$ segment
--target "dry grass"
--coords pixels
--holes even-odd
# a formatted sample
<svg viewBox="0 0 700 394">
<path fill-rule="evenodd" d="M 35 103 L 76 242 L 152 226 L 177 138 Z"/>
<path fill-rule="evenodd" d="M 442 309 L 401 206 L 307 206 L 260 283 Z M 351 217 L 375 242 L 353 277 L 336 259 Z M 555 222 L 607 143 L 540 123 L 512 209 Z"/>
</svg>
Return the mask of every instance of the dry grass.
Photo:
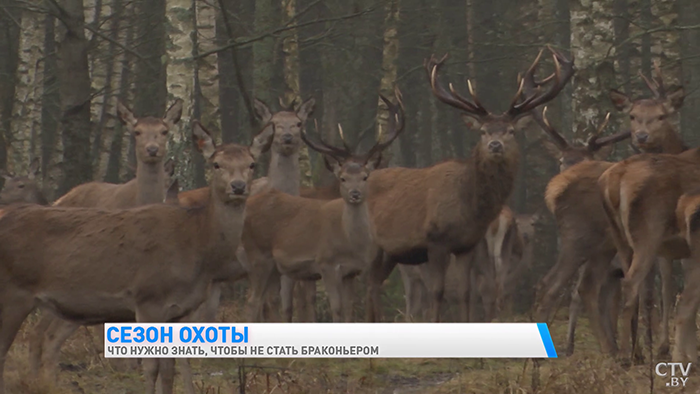
<svg viewBox="0 0 700 394">
<path fill-rule="evenodd" d="M 246 393 L 360 393 L 511 394 L 579 394 L 599 394 L 649 393 L 649 366 L 637 366 L 627 369 L 599 353 L 584 319 L 581 319 L 575 355 L 571 357 L 540 361 L 539 373 L 533 373 L 533 362 L 511 359 L 474 360 L 470 359 L 192 359 L 198 394 L 227 394 L 240 393 L 243 384 Z M 113 360 L 108 361 L 97 356 L 89 330 L 82 329 L 63 347 L 62 368 L 58 381 L 46 382 L 35 379 L 27 369 L 27 328 L 37 319 L 29 319 L 12 348 L 6 367 L 6 383 L 9 393 L 36 394 L 101 393 L 110 394 L 143 393 L 143 381 L 138 371 L 123 372 Z M 689 378 L 689 387 L 684 390 L 664 387 L 666 381 L 656 378 L 655 393 L 696 393 L 700 387 L 700 374 Z M 562 315 L 551 328 L 554 342 L 562 352 L 566 326 Z M 221 319 L 233 322 L 240 312 L 234 307 L 223 308 Z M 176 393 L 182 393 L 181 381 L 176 378 Z"/>
</svg>

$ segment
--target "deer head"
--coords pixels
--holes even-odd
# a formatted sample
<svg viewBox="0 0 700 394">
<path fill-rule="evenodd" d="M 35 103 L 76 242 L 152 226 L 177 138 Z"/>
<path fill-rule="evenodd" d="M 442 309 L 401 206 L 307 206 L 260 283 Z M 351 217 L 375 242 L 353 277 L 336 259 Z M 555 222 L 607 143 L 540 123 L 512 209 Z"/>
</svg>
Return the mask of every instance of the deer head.
<svg viewBox="0 0 700 394">
<path fill-rule="evenodd" d="M 397 104 L 394 104 L 381 94 L 380 99 L 387 105 L 390 118 L 387 133 L 382 142 L 378 140 L 366 154 L 358 155 L 348 145 L 345 141 L 341 125 L 337 126 L 344 148 L 338 148 L 327 143 L 321 139 L 319 133 L 319 143 L 311 141 L 303 130 L 301 134 L 302 140 L 312 149 L 322 154 L 326 164 L 340 182 L 340 195 L 348 204 L 359 204 L 364 202 L 367 194 L 367 181 L 370 174 L 381 160 L 382 151 L 388 147 L 398 136 L 404 128 L 404 114 L 400 91 L 396 87 L 395 92 Z"/>
<path fill-rule="evenodd" d="M 118 102 L 117 111 L 120 121 L 124 124 L 135 139 L 135 149 L 137 162 L 153 164 L 162 161 L 167 149 L 168 134 L 180 120 L 182 114 L 183 102 L 181 99 L 177 99 L 166 112 L 162 119 L 151 117 L 136 118 L 130 109 L 120 102 Z"/>
<path fill-rule="evenodd" d="M 217 146 L 209 133 L 200 122 L 196 121 L 193 124 L 193 131 L 192 136 L 195 148 L 204 156 L 212 170 L 212 177 L 210 186 L 221 201 L 233 204 L 243 204 L 250 193 L 250 185 L 253 178 L 256 161 L 261 152 L 260 147 L 246 148 L 232 144 Z"/>
<path fill-rule="evenodd" d="M 654 77 L 650 80 L 640 72 L 640 75 L 653 94 L 653 98 L 638 99 L 633 102 L 626 94 L 614 89 L 610 89 L 610 97 L 616 109 L 629 115 L 633 144 L 642 150 L 648 152 L 660 152 L 666 139 L 676 134 L 674 127 L 669 121 L 669 117 L 682 107 L 685 95 L 683 87 L 678 87 L 668 92 L 664 85 L 662 75 L 658 62 L 654 62 Z"/>
<path fill-rule="evenodd" d="M 553 99 L 563 88 L 574 73 L 575 69 L 572 60 L 568 60 L 560 53 L 547 46 L 552 55 L 556 69 L 553 74 L 538 84 L 542 86 L 551 81 L 549 89 L 543 91 L 538 88 L 531 94 L 521 99 L 524 86 L 524 79 L 520 79 L 518 91 L 512 101 L 508 110 L 501 114 L 492 114 L 479 102 L 471 81 L 467 81 L 472 100 L 470 100 L 456 92 L 453 86 L 449 83 L 449 92 L 437 81 L 437 74 L 448 55 L 439 60 L 433 57 L 427 60 L 424 65 L 428 75 L 433 94 L 441 101 L 463 111 L 463 119 L 470 129 L 479 130 L 481 134 L 481 139 L 476 150 L 483 156 L 496 160 L 504 160 L 517 154 L 518 150 L 514 135 L 515 131 L 523 127 L 522 121 L 529 117 L 531 110 Z M 533 78 L 544 50 L 541 50 L 527 72 L 525 76 Z"/>
<path fill-rule="evenodd" d="M 22 202 L 46 205 L 46 200 L 40 188 L 36 181 L 36 176 L 39 172 L 41 167 L 39 158 L 35 158 L 30 164 L 27 176 L 16 176 L 5 171 L 0 171 L 0 174 L 5 180 L 3 188 L 0 192 L 0 204 L 9 204 Z"/>
<path fill-rule="evenodd" d="M 315 99 L 310 98 L 295 109 L 294 102 L 288 106 L 283 106 L 282 110 L 273 115 L 268 106 L 262 101 L 258 99 L 254 99 L 254 104 L 257 115 L 265 126 L 257 138 L 265 144 L 265 150 L 272 148 L 274 152 L 283 156 L 288 156 L 298 152 L 300 145 L 300 134 L 309 115 L 312 113 L 315 106 Z"/>
</svg>

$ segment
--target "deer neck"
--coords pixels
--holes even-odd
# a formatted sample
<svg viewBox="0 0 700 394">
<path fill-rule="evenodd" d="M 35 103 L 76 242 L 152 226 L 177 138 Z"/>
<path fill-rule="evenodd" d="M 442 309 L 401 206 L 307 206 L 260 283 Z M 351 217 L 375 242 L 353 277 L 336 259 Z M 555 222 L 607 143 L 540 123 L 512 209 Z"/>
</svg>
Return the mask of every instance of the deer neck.
<svg viewBox="0 0 700 394">
<path fill-rule="evenodd" d="M 202 227 L 206 229 L 200 233 L 206 238 L 211 256 L 210 261 L 212 265 L 213 274 L 218 275 L 225 271 L 226 265 L 235 260 L 235 252 L 240 242 L 245 214 L 245 202 L 229 203 L 223 203 L 214 192 L 214 188 L 210 187 L 210 194 L 209 199 L 210 203 L 206 205 L 204 219 L 205 223 Z"/>
<path fill-rule="evenodd" d="M 351 247 L 355 250 L 361 250 L 365 247 L 370 244 L 372 240 L 370 215 L 367 202 L 365 201 L 359 204 L 350 204 L 346 202 L 343 205 L 342 220 L 342 224 L 345 235 Z"/>
<path fill-rule="evenodd" d="M 298 196 L 300 193 L 300 180 L 299 153 L 297 152 L 290 155 L 284 156 L 276 153 L 272 153 L 268 172 L 269 185 L 273 188 L 288 194 Z"/>
<path fill-rule="evenodd" d="M 679 133 L 673 127 L 669 125 L 667 129 L 660 153 L 677 154 L 681 153 L 687 150 L 688 148 L 683 141 Z"/>
<path fill-rule="evenodd" d="M 474 165 L 470 166 L 474 171 L 473 176 L 467 178 L 473 180 L 463 187 L 462 193 L 474 194 L 475 212 L 477 218 L 484 218 L 485 222 L 484 225 L 487 226 L 497 217 L 501 210 L 503 205 L 511 195 L 513 189 L 519 161 L 519 153 L 514 153 L 505 157 L 501 160 L 495 160 L 482 154 L 480 149 L 477 148 L 474 153 Z M 462 201 L 469 201 L 469 199 L 465 199 Z"/>
<path fill-rule="evenodd" d="M 138 163 L 136 171 L 136 185 L 137 193 L 136 197 L 139 205 L 162 203 L 165 197 L 165 173 L 162 162 L 156 163 Z"/>
</svg>

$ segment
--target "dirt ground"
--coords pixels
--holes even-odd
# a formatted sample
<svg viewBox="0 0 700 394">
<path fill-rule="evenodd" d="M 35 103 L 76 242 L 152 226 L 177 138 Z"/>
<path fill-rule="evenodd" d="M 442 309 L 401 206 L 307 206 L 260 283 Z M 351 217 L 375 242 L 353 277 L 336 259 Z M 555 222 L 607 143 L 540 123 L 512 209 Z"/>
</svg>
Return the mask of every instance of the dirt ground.
<svg viewBox="0 0 700 394">
<path fill-rule="evenodd" d="M 600 354 L 584 319 L 580 319 L 575 354 L 571 357 L 562 357 L 566 332 L 565 313 L 563 309 L 549 329 L 561 358 L 541 361 L 538 369 L 534 367 L 532 361 L 519 359 L 249 359 L 192 359 L 191 363 L 194 370 L 198 394 L 346 393 L 407 394 L 419 393 L 450 394 L 520 394 L 524 393 L 555 394 L 595 394 L 650 393 L 650 368 L 648 364 L 625 369 L 611 359 Z M 97 355 L 94 343 L 95 337 L 83 327 L 63 348 L 59 381 L 41 381 L 32 376 L 28 369 L 27 337 L 29 328 L 37 319 L 33 318 L 27 321 L 12 348 L 5 368 L 6 384 L 9 394 L 60 394 L 77 393 L 134 394 L 143 392 L 143 380 L 139 371 L 125 368 L 113 360 L 107 360 Z M 700 393 L 700 372 L 692 368 L 686 389 L 665 387 L 667 380 L 654 376 L 654 393 Z M 176 376 L 176 393 L 184 393 L 179 376 Z M 230 316 L 235 312 L 223 312 Z"/>
</svg>

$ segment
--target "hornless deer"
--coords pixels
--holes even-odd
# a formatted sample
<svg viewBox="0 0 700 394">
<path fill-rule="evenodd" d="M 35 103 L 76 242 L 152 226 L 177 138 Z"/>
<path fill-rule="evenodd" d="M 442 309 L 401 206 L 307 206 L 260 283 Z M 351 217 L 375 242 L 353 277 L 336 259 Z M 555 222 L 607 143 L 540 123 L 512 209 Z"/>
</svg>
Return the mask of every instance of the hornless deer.
<svg viewBox="0 0 700 394">
<path fill-rule="evenodd" d="M 532 251 L 532 241 L 534 233 L 532 223 L 537 215 L 516 215 L 505 205 L 500 215 L 490 226 L 486 236 L 475 250 L 474 258 L 479 269 L 472 272 L 467 280 L 475 279 L 470 298 L 470 321 L 476 321 L 476 301 L 480 295 L 485 313 L 484 320 L 489 321 L 498 314 L 497 310 L 509 309 L 510 305 L 509 299 L 515 286 L 514 280 L 531 263 Z M 426 288 L 421 273 L 420 266 L 398 264 L 405 292 L 407 322 L 417 318 L 425 319 L 427 310 Z M 445 300 L 450 304 L 459 302 L 460 289 L 466 278 L 461 274 L 453 256 L 448 265 L 445 286 Z M 497 278 L 495 266 L 496 256 L 500 256 L 498 260 L 501 267 Z M 496 293 L 500 286 L 501 292 Z"/>
<path fill-rule="evenodd" d="M 267 177 L 256 180 L 252 195 L 273 188 L 288 194 L 296 196 L 300 195 L 300 182 L 299 153 L 301 146 L 300 134 L 308 117 L 313 111 L 316 99 L 310 98 L 294 110 L 294 102 L 287 109 L 280 98 L 280 104 L 284 109 L 274 114 L 263 101 L 256 99 L 254 103 L 257 115 L 261 118 L 263 124 L 272 129 L 269 141 L 271 145 L 271 157 Z M 316 290 L 315 283 L 303 281 L 297 282 L 283 275 L 281 283 L 280 295 L 285 320 L 290 321 L 293 310 L 293 302 L 295 285 L 297 290 L 297 298 L 301 321 L 310 322 L 315 321 L 315 302 Z M 239 250 L 240 259 L 246 261 L 245 251 Z M 277 311 L 273 309 L 272 314 L 276 315 Z M 264 129 L 261 134 L 267 133 Z"/>
<path fill-rule="evenodd" d="M 136 207 L 142 205 L 164 202 L 166 189 L 170 181 L 174 165 L 171 160 L 164 164 L 164 159 L 167 152 L 168 135 L 181 118 L 183 101 L 178 99 L 171 106 L 162 118 L 150 117 L 137 118 L 129 108 L 119 102 L 117 107 L 118 117 L 135 139 L 136 167 L 136 177 L 125 184 L 113 184 L 101 182 L 92 182 L 76 186 L 52 204 L 58 207 L 91 207 L 109 209 L 120 209 Z M 33 331 L 30 341 L 30 365 L 37 372 L 45 367 L 52 369 L 58 365 L 58 359 L 61 346 L 79 326 L 69 320 L 59 320 L 45 312 Z M 103 338 L 104 330 L 101 325 L 97 330 L 99 338 Z M 105 340 L 101 340 L 97 347 L 102 347 Z"/>
<path fill-rule="evenodd" d="M 83 325 L 116 321 L 173 322 L 185 317 L 206 301 L 211 281 L 227 279 L 241 234 L 245 211 L 245 203 L 250 189 L 255 161 L 260 152 L 233 143 L 217 147 L 204 128 L 196 121 L 193 126 L 194 144 L 213 168 L 209 202 L 206 207 L 189 209 L 167 204 L 156 204 L 124 210 L 107 210 L 91 208 L 16 206 L 0 210 L 0 316 L 0 369 L 4 366 L 6 356 L 16 334 L 27 315 L 37 307 L 49 309 L 62 318 Z M 162 394 L 173 393 L 173 359 L 143 359 L 147 393 L 154 393 L 156 378 L 160 373 Z M 0 373 L 0 393 L 4 392 L 4 384 Z"/>
<path fill-rule="evenodd" d="M 49 205 L 40 187 L 36 181 L 36 176 L 40 170 L 40 162 L 39 158 L 35 158 L 30 164 L 27 176 L 17 176 L 1 170 L 0 174 L 5 180 L 0 196 L 0 205 L 7 205 L 20 202 L 44 205 Z"/>
<path fill-rule="evenodd" d="M 444 289 L 445 273 L 451 254 L 455 254 L 458 264 L 467 267 L 469 254 L 483 238 L 490 223 L 497 218 L 505 202 L 511 194 L 518 166 L 519 151 L 515 137 L 515 130 L 520 128 L 532 109 L 553 99 L 562 89 L 574 73 L 573 63 L 550 48 L 553 54 L 555 73 L 547 80 L 553 84 L 545 91 L 539 91 L 518 103 L 523 86 L 522 82 L 508 110 L 501 114 L 490 113 L 479 101 L 470 81 L 471 101 L 457 93 L 451 85 L 449 92 L 437 81 L 437 74 L 447 56 L 439 60 L 432 57 L 424 63 L 433 93 L 439 100 L 464 112 L 463 119 L 468 127 L 481 132 L 481 138 L 469 159 L 446 161 L 427 168 L 415 169 L 394 167 L 376 171 L 369 180 L 370 199 L 369 203 L 380 252 L 373 263 L 368 286 L 368 321 L 376 321 L 379 317 L 381 285 L 397 263 L 410 264 L 426 264 L 426 283 L 430 299 L 430 321 L 439 321 Z M 460 314 L 463 321 L 468 319 L 468 286 L 464 286 L 464 295 L 460 299 Z M 543 52 L 541 51 L 527 73 L 534 73 Z"/>
<path fill-rule="evenodd" d="M 675 215 L 676 204 L 682 194 L 691 190 L 696 181 L 692 178 L 697 164 L 697 149 L 686 150 L 678 135 L 672 128 L 664 127 L 660 132 L 661 137 L 655 136 L 650 126 L 662 124 L 681 107 L 684 96 L 682 87 L 667 93 L 663 84 L 658 64 L 655 64 L 656 77 L 653 82 L 644 78 L 655 96 L 649 105 L 655 117 L 643 123 L 638 119 L 639 113 L 631 116 L 632 126 L 641 128 L 642 139 L 636 143 L 642 148 L 654 152 L 662 151 L 673 154 L 645 154 L 634 156 L 611 167 L 602 174 L 598 182 L 604 203 L 605 210 L 625 273 L 625 278 L 622 283 L 625 302 L 623 309 L 624 322 L 620 337 L 622 341 L 621 350 L 625 357 L 638 350 L 636 336 L 635 321 L 637 298 L 641 284 L 651 271 L 656 255 L 660 257 L 663 291 L 664 319 L 662 345 L 668 348 L 667 335 L 668 331 L 667 320 L 673 297 L 671 289 L 670 264 L 673 259 L 689 257 L 687 242 L 679 237 Z M 660 143 L 667 150 L 649 149 L 647 143 Z"/>
<path fill-rule="evenodd" d="M 260 314 L 263 296 L 279 278 L 280 274 L 299 280 L 314 281 L 322 278 L 330 301 L 334 321 L 351 320 L 352 284 L 353 278 L 367 268 L 375 250 L 371 220 L 367 204 L 367 181 L 383 150 L 387 148 L 403 129 L 404 119 L 399 89 L 396 89 L 397 106 L 384 97 L 380 96 L 387 105 L 391 115 L 389 130 L 384 142 L 377 141 L 366 155 L 355 155 L 344 142 L 344 148 L 340 149 L 327 144 L 321 140 L 320 144 L 310 141 L 302 131 L 302 138 L 309 147 L 325 155 L 335 175 L 340 181 L 340 193 L 343 198 L 328 201 L 293 196 L 273 190 L 253 196 L 248 203 L 248 215 L 244 227 L 243 244 L 250 262 L 251 295 L 249 313 L 254 318 Z"/>
<path fill-rule="evenodd" d="M 603 285 L 615 286 L 606 282 L 611 261 L 616 253 L 616 249 L 607 232 L 607 223 L 600 200 L 595 196 L 595 183 L 602 172 L 613 164 L 601 160 L 608 156 L 614 144 L 630 137 L 630 131 L 624 131 L 608 137 L 599 137 L 609 121 L 609 113 L 595 132 L 591 134 L 585 146 L 576 146 L 568 142 L 546 119 L 546 107 L 541 115 L 535 114 L 537 121 L 555 143 L 544 143 L 550 154 L 560 161 L 560 173 L 549 181 L 545 194 L 545 203 L 557 222 L 560 249 L 557 261 L 537 286 L 537 307 L 536 316 L 543 321 L 548 321 L 554 305 L 562 289 L 582 267 L 579 280 L 572 293 L 566 354 L 573 354 L 575 329 L 582 296 L 588 313 L 594 334 L 604 351 L 611 351 L 614 332 L 612 316 L 598 304 Z"/>
</svg>

